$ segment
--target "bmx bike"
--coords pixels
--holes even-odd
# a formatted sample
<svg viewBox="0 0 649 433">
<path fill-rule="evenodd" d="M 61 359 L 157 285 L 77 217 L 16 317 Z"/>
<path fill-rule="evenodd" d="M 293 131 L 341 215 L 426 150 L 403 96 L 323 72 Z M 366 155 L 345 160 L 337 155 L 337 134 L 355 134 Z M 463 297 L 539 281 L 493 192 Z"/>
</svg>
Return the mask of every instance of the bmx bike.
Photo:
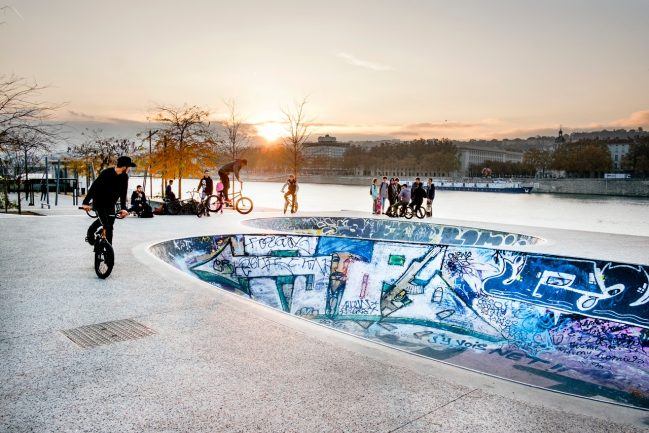
<svg viewBox="0 0 649 433">
<path fill-rule="evenodd" d="M 190 198 L 182 200 L 174 199 L 176 200 L 168 201 L 165 205 L 167 213 L 171 215 L 184 214 L 196 214 L 198 210 L 198 206 L 201 201 L 194 198 L 198 193 L 194 190 L 186 192 L 190 194 Z"/>
<path fill-rule="evenodd" d="M 111 274 L 114 264 L 114 251 L 111 245 L 106 238 L 106 230 L 102 224 L 95 230 L 93 247 L 94 253 L 94 267 L 96 275 L 101 279 L 106 279 Z M 89 211 L 86 211 L 87 215 L 92 218 L 98 218 L 97 213 L 93 210 Z M 117 219 L 124 219 L 117 214 L 109 214 L 107 217 Z M 78 208 L 84 210 L 83 206 Z"/>
<path fill-rule="evenodd" d="M 232 192 L 230 201 L 228 202 L 223 193 L 216 195 L 211 195 L 206 198 L 207 205 L 210 212 L 219 212 L 224 207 L 232 207 L 230 203 L 234 203 L 234 209 L 241 214 L 248 214 L 253 210 L 254 204 L 251 198 L 244 196 L 242 190 L 242 185 L 240 189 L 241 190 Z"/>
<path fill-rule="evenodd" d="M 285 196 L 284 210 L 284 214 L 286 214 L 287 209 L 291 208 L 290 209 L 291 214 L 292 213 L 296 213 L 298 209 L 298 205 L 297 196 L 296 194 L 290 194 L 287 196 Z"/>
</svg>

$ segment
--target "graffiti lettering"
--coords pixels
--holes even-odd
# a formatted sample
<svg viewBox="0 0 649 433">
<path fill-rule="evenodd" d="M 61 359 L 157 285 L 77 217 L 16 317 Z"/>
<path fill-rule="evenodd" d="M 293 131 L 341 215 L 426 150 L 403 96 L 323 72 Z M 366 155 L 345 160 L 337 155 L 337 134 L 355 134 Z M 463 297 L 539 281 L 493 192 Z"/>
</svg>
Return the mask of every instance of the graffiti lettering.
<svg viewBox="0 0 649 433">
<path fill-rule="evenodd" d="M 309 237 L 283 236 L 277 236 L 273 235 L 267 236 L 253 236 L 247 235 L 244 240 L 244 245 L 246 252 L 258 255 L 264 254 L 278 250 L 289 250 L 298 251 L 302 255 L 312 255 L 315 250 L 317 238 Z"/>
<path fill-rule="evenodd" d="M 317 274 L 321 276 L 328 274 L 330 263 L 330 258 L 326 257 L 282 257 L 264 256 L 262 257 L 250 256 L 236 258 L 235 270 L 238 275 L 246 277 L 275 275 L 276 276 Z"/>
<path fill-rule="evenodd" d="M 364 314 L 362 315 L 377 314 L 378 312 L 378 308 L 379 302 L 365 299 L 358 299 L 360 300 L 345 301 L 339 310 L 339 314 L 347 315 L 350 314 Z"/>
</svg>

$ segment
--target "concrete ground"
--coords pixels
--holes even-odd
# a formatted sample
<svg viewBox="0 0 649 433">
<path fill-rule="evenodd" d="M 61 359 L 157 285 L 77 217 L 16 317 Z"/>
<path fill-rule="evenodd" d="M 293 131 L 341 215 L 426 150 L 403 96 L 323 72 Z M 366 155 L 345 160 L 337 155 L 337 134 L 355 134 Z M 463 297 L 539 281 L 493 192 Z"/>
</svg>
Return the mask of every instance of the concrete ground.
<svg viewBox="0 0 649 433">
<path fill-rule="evenodd" d="M 115 223 L 116 266 L 108 280 L 98 280 L 92 268 L 92 249 L 82 241 L 91 220 L 68 202 L 50 210 L 32 209 L 47 216 L 0 215 L 0 432 L 402 432 L 632 432 L 649 431 L 649 412 L 559 394 L 481 375 L 350 336 L 276 311 L 218 289 L 167 266 L 147 253 L 146 246 L 161 240 L 204 234 L 252 232 L 240 222 L 246 218 L 232 212 L 201 219 L 191 216 L 158 216 L 153 219 L 129 218 Z M 540 235 L 547 240 L 542 251 L 647 264 L 648 238 L 493 225 L 488 227 Z M 144 338 L 83 349 L 64 336 L 63 330 L 121 319 L 134 319 L 156 332 Z M 250 217 L 279 216 L 280 212 L 257 208 Z"/>
</svg>

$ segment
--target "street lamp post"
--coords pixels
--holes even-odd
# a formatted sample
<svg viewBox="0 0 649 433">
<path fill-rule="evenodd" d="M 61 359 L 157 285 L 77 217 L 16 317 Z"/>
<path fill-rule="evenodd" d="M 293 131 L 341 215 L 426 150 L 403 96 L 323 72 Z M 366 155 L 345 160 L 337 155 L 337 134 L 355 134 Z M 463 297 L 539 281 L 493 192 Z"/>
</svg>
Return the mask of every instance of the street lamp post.
<svg viewBox="0 0 649 433">
<path fill-rule="evenodd" d="M 156 130 L 152 131 L 150 129 L 148 134 L 149 148 L 148 168 L 149 180 L 149 185 L 150 191 L 149 198 L 151 198 L 153 194 L 152 191 L 152 180 L 151 165 L 152 143 L 152 136 L 158 132 L 160 130 Z"/>
</svg>

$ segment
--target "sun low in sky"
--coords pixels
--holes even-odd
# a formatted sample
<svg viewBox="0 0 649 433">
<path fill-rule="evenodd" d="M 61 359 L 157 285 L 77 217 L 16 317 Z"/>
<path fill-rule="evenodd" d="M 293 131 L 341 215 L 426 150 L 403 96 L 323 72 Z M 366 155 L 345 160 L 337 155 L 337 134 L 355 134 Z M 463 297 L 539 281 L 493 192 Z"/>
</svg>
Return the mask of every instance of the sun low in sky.
<svg viewBox="0 0 649 433">
<path fill-rule="evenodd" d="M 188 0 L 183 2 L 150 0 L 98 2 L 23 0 L 0 11 L 0 74 L 22 76 L 50 87 L 41 95 L 48 101 L 66 104 L 57 116 L 76 125 L 110 124 L 119 126 L 144 122 L 155 105 L 197 105 L 220 113 L 222 99 L 236 100 L 238 109 L 246 118 L 253 118 L 259 135 L 272 142 L 284 133 L 275 117 L 262 118 L 261 113 L 275 113 L 294 100 L 308 97 L 308 117 L 314 120 L 314 135 L 330 134 L 345 139 L 441 137 L 458 138 L 497 138 L 555 134 L 560 124 L 568 132 L 576 130 L 649 127 L 649 57 L 647 53 L 649 1 L 557 0 L 444 1 L 418 0 L 236 1 Z"/>
<path fill-rule="evenodd" d="M 268 122 L 256 126 L 257 134 L 270 143 L 276 142 L 280 138 L 286 135 L 286 126 L 280 123 L 276 122 Z"/>
</svg>

